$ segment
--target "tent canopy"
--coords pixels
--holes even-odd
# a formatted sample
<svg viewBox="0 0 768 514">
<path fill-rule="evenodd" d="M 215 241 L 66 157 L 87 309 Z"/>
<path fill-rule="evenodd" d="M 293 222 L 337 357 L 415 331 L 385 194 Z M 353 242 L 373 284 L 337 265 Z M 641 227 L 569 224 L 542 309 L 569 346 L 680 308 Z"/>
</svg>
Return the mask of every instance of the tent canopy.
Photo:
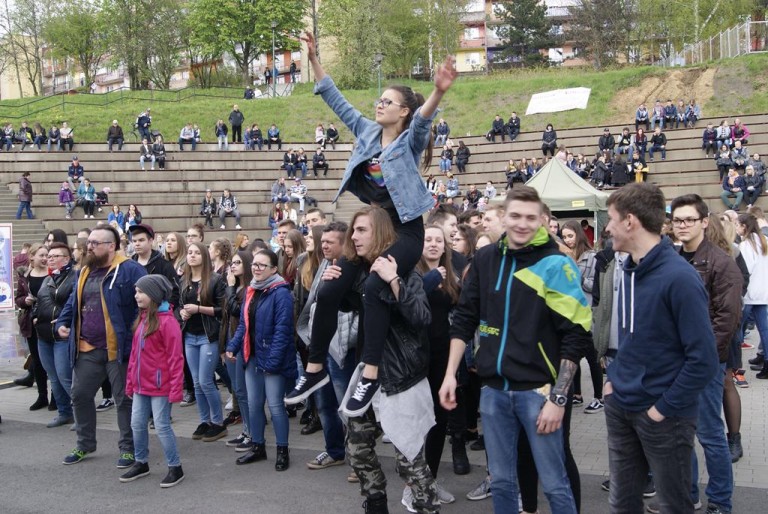
<svg viewBox="0 0 768 514">
<path fill-rule="evenodd" d="M 559 159 L 553 158 L 533 177 L 525 184 L 537 190 L 541 198 L 552 211 L 563 211 L 586 210 L 594 212 L 606 211 L 609 194 L 598 190 L 568 168 Z"/>
</svg>

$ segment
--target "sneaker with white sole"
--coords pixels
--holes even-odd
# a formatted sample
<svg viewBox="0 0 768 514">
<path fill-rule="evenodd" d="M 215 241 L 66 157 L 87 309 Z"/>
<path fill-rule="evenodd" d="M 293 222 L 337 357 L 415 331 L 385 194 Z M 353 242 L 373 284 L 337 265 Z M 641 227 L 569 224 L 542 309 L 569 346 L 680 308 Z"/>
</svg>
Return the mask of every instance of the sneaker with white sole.
<svg viewBox="0 0 768 514">
<path fill-rule="evenodd" d="M 231 396 L 230 395 L 229 399 L 226 404 L 224 409 L 227 411 L 231 411 L 233 408 L 233 397 Z"/>
<path fill-rule="evenodd" d="M 590 414 L 596 413 L 602 411 L 604 408 L 604 403 L 602 399 L 595 398 L 587 406 L 584 411 L 585 413 Z"/>
<path fill-rule="evenodd" d="M 405 486 L 402 496 L 401 503 L 406 509 L 409 513 L 417 513 L 417 511 L 413 505 L 414 499 L 412 491 L 409 486 Z"/>
<path fill-rule="evenodd" d="M 245 433 L 241 433 L 240 435 L 233 439 L 229 440 L 225 442 L 225 445 L 229 447 L 236 447 L 242 443 L 246 440 L 250 440 L 250 439 Z"/>
<path fill-rule="evenodd" d="M 235 229 L 240 230 L 241 230 L 242 226 L 241 228 L 241 225 L 237 224 L 235 227 Z"/>
<path fill-rule="evenodd" d="M 97 413 L 98 412 L 103 412 L 108 410 L 114 407 L 115 405 L 114 401 L 110 398 L 104 398 L 101 402 L 96 408 Z"/>
<path fill-rule="evenodd" d="M 324 369 L 315 373 L 306 372 L 299 378 L 295 387 L 284 399 L 285 405 L 295 405 L 301 402 L 310 396 L 315 391 L 322 387 L 330 381 L 327 371 Z"/>
<path fill-rule="evenodd" d="M 225 225 L 221 225 L 220 228 L 222 230 L 223 230 L 227 227 Z"/>
<path fill-rule="evenodd" d="M 349 417 L 357 417 L 363 415 L 369 408 L 375 394 L 379 388 L 379 381 L 367 379 L 363 377 L 358 383 L 353 394 L 351 395 L 343 409 L 343 413 Z"/>
<path fill-rule="evenodd" d="M 307 462 L 307 468 L 315 470 L 320 469 L 324 469 L 330 467 L 345 464 L 343 459 L 338 460 L 334 459 L 326 452 L 323 452 L 316 456 L 313 460 Z"/>
<path fill-rule="evenodd" d="M 474 489 L 465 495 L 468 500 L 475 501 L 482 500 L 492 496 L 491 487 L 491 483 L 490 476 L 488 476 Z"/>
<path fill-rule="evenodd" d="M 442 486 L 441 482 L 435 481 L 435 484 L 437 493 L 437 497 L 441 504 L 450 504 L 455 502 L 455 497 Z"/>
<path fill-rule="evenodd" d="M 661 512 L 659 504 L 654 502 L 651 502 L 647 505 L 646 510 L 647 512 L 653 514 L 658 514 Z M 696 501 L 693 506 L 695 510 L 701 510 L 703 505 L 701 501 Z"/>
</svg>

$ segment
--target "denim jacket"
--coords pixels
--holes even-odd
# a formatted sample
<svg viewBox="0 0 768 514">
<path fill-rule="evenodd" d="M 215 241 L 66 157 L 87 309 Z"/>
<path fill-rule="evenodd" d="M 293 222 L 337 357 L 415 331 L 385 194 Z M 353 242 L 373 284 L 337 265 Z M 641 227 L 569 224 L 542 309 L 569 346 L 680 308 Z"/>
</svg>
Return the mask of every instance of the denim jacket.
<svg viewBox="0 0 768 514">
<path fill-rule="evenodd" d="M 361 163 L 381 152 L 379 159 L 385 183 L 401 221 L 405 223 L 415 219 L 431 209 L 434 205 L 434 200 L 422 181 L 419 170 L 419 166 L 422 153 L 428 145 L 432 122 L 438 111 L 428 118 L 421 117 L 419 108 L 414 115 L 410 127 L 400 134 L 397 139 L 382 150 L 381 143 L 382 126 L 375 122 L 366 118 L 348 102 L 337 88 L 330 76 L 326 76 L 315 85 L 315 94 L 320 94 L 324 100 L 351 131 L 357 140 L 346 168 L 335 202 L 344 191 L 348 190 L 357 196 L 354 186 L 350 183 L 353 170 Z"/>
</svg>

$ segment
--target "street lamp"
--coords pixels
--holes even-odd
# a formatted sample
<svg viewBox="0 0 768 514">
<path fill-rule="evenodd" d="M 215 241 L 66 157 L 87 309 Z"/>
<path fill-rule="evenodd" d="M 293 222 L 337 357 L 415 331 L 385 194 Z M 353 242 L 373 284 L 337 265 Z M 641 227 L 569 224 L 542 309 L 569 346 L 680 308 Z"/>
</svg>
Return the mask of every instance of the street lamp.
<svg viewBox="0 0 768 514">
<path fill-rule="evenodd" d="M 374 54 L 374 62 L 377 68 L 378 72 L 378 95 L 381 96 L 381 67 L 383 59 L 383 55 L 380 51 Z"/>
<path fill-rule="evenodd" d="M 275 54 L 275 32 L 277 27 L 277 23 L 274 19 L 271 23 L 272 35 L 272 69 L 271 71 L 273 83 L 273 98 L 276 97 L 276 78 L 277 78 L 275 73 L 276 69 Z"/>
</svg>

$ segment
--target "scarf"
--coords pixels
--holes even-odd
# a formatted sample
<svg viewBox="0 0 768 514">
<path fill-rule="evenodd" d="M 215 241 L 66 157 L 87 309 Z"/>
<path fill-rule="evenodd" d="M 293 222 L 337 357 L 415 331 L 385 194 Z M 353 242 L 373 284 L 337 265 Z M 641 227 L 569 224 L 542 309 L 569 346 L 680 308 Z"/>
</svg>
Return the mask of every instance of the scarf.
<svg viewBox="0 0 768 514">
<path fill-rule="evenodd" d="M 254 277 L 249 285 L 254 289 L 259 290 L 264 290 L 269 288 L 279 282 L 285 282 L 285 280 L 279 273 L 275 273 L 275 274 L 266 279 L 262 281 L 257 281 Z"/>
</svg>

